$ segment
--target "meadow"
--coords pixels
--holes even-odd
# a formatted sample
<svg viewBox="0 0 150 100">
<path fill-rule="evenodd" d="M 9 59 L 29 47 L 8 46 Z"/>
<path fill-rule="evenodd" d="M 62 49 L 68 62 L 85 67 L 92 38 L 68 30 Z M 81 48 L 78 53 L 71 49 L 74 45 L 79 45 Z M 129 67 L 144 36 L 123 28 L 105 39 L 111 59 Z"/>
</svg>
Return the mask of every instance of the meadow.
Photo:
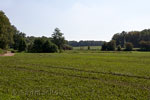
<svg viewBox="0 0 150 100">
<path fill-rule="evenodd" d="M 112 52 L 92 51 L 88 51 L 84 52 L 77 50 L 67 51 L 63 53 L 16 53 L 15 56 L 9 57 L 0 57 L 0 100 L 149 100 L 150 98 L 150 52 Z"/>
<path fill-rule="evenodd" d="M 88 46 L 80 46 L 78 47 L 73 47 L 73 50 L 88 50 Z M 90 50 L 101 50 L 101 46 L 90 46 Z"/>
</svg>

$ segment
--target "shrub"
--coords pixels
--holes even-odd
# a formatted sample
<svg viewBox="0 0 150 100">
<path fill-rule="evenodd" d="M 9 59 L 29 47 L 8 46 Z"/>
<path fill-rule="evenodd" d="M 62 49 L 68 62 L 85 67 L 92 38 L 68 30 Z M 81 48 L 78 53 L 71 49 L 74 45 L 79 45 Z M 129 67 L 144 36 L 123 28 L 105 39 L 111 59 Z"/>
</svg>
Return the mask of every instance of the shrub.
<svg viewBox="0 0 150 100">
<path fill-rule="evenodd" d="M 53 53 L 58 51 L 58 47 L 54 44 L 49 41 L 46 41 L 43 45 L 43 52 L 46 53 Z"/>
<path fill-rule="evenodd" d="M 0 48 L 0 54 L 3 54 L 7 52 L 8 51 Z"/>
<path fill-rule="evenodd" d="M 37 39 L 36 38 L 33 44 L 33 46 L 31 43 L 28 47 L 28 52 L 39 53 L 53 53 L 58 51 L 58 47 L 54 44 L 48 40 L 45 41 L 44 39 L 40 38 Z"/>
<path fill-rule="evenodd" d="M 133 49 L 133 44 L 129 42 L 128 41 L 125 45 L 125 51 L 132 51 Z"/>
<path fill-rule="evenodd" d="M 113 40 L 107 43 L 108 42 L 104 42 L 103 46 L 102 44 L 102 49 L 100 50 L 105 51 L 115 51 L 116 47 L 116 42 Z"/>
<path fill-rule="evenodd" d="M 101 50 L 103 51 L 107 51 L 107 42 L 103 42 L 105 43 L 103 44 Z"/>
<path fill-rule="evenodd" d="M 121 46 L 119 44 L 117 47 L 117 51 L 121 51 Z"/>
<path fill-rule="evenodd" d="M 73 47 L 69 45 L 65 44 L 63 46 L 63 50 L 73 50 Z"/>
<path fill-rule="evenodd" d="M 3 52 L 3 51 L 0 47 L 0 54 L 4 53 Z"/>
<path fill-rule="evenodd" d="M 33 48 L 33 44 L 32 43 L 28 45 L 27 48 L 27 52 L 33 52 L 34 51 Z"/>
<path fill-rule="evenodd" d="M 88 46 L 88 50 L 90 50 L 90 46 Z"/>
<path fill-rule="evenodd" d="M 107 46 L 107 50 L 110 51 L 115 51 L 116 47 L 116 43 L 113 39 L 112 41 L 108 42 Z"/>
</svg>

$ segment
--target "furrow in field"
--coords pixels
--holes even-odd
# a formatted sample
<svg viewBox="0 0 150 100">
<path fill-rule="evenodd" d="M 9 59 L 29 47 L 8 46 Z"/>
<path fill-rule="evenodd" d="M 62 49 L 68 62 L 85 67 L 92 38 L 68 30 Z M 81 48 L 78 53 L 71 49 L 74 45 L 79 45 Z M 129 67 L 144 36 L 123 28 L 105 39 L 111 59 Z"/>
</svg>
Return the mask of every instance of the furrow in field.
<svg viewBox="0 0 150 100">
<path fill-rule="evenodd" d="M 44 67 L 53 68 L 60 69 L 69 70 L 76 71 L 89 73 L 102 74 L 107 74 L 116 76 L 125 77 L 129 77 L 134 78 L 143 79 L 150 80 L 150 77 L 142 76 L 133 75 L 125 74 L 118 73 L 112 72 L 102 72 L 98 71 L 86 70 L 79 69 L 70 67 L 65 67 L 51 66 L 47 66 L 39 65 L 35 64 L 37 65 L 32 64 L 33 66 L 37 66 L 42 67 L 40 66 Z"/>
<path fill-rule="evenodd" d="M 38 72 L 43 73 L 45 73 L 46 74 L 59 76 L 66 77 L 77 78 L 84 79 L 93 80 L 97 80 L 102 82 L 106 84 L 113 84 L 121 86 L 133 87 L 139 89 L 148 90 L 149 92 L 150 88 L 149 86 L 141 85 L 137 83 L 133 83 L 122 81 L 115 80 L 117 79 L 115 77 L 112 81 L 112 79 L 105 79 L 110 77 L 106 76 L 107 77 L 98 76 L 98 77 L 91 74 L 90 76 L 85 74 L 83 75 L 84 74 L 78 75 L 80 74 L 76 73 L 75 72 L 70 74 L 70 72 L 66 73 L 62 71 L 58 70 L 57 71 L 55 70 L 50 70 L 46 71 L 48 70 L 38 69 L 33 69 L 25 67 L 21 67 L 17 66 L 12 67 L 12 66 L 10 67 L 6 66 L 9 68 L 15 70 L 22 71 L 35 72 L 40 73 Z M 107 75 L 106 73 L 105 75 Z M 109 73 L 108 75 L 110 75 Z M 60 72 L 57 72 L 58 71 Z"/>
</svg>

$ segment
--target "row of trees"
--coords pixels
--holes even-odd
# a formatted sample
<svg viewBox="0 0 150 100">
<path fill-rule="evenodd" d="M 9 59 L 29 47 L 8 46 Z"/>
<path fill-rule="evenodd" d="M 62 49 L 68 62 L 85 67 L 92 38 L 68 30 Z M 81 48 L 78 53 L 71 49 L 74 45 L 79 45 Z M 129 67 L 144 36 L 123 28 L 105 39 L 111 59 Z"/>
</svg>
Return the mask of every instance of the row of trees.
<svg viewBox="0 0 150 100">
<path fill-rule="evenodd" d="M 51 37 L 36 37 L 30 36 L 32 37 L 26 37 L 26 34 L 21 32 L 13 25 L 12 26 L 8 18 L 3 11 L 0 11 L 0 48 L 5 49 L 12 48 L 21 52 L 21 51 L 25 51 L 39 53 L 43 52 L 47 53 L 52 52 L 61 52 L 64 48 L 64 50 L 68 49 L 70 50 L 73 48 L 65 43 L 67 43 L 63 35 L 59 29 L 60 28 L 56 28 L 54 31 L 54 32 Z"/>
<path fill-rule="evenodd" d="M 141 48 L 141 50 L 144 51 L 150 51 L 150 41 L 142 41 L 140 42 Z"/>
<path fill-rule="evenodd" d="M 68 44 L 74 47 L 87 46 L 103 46 L 101 45 L 105 42 L 103 41 L 78 41 L 80 42 L 76 41 L 68 41 Z"/>
<path fill-rule="evenodd" d="M 102 51 L 115 51 L 117 47 L 118 52 L 119 51 L 121 51 L 122 49 L 121 45 L 116 46 L 116 42 L 113 40 L 109 42 L 105 42 L 102 46 Z M 150 41 L 142 41 L 138 44 L 140 44 L 140 49 L 137 50 L 144 51 L 150 51 Z M 132 43 L 128 42 L 126 43 L 125 44 L 125 49 L 123 50 L 127 51 L 132 51 L 134 46 Z"/>
<path fill-rule="evenodd" d="M 117 51 L 121 51 L 122 49 L 121 45 L 116 46 L 116 42 L 117 41 L 113 40 L 109 42 L 105 42 L 102 46 L 102 49 L 100 50 L 105 51 L 115 51 L 117 47 Z M 123 50 L 128 51 L 132 51 L 133 49 L 133 44 L 129 42 L 128 42 L 126 43 L 125 44 L 125 49 Z"/>
<path fill-rule="evenodd" d="M 134 48 L 140 48 L 141 51 L 150 51 L 150 29 L 144 29 L 146 30 L 138 31 L 134 31 L 126 32 L 124 31 L 120 33 L 115 34 L 112 38 L 112 40 L 116 41 L 116 46 L 121 46 L 123 48 L 127 47 L 127 44 L 131 46 L 129 47 L 133 47 L 134 45 Z"/>
<path fill-rule="evenodd" d="M 124 31 L 120 33 L 115 34 L 112 39 L 113 40 L 117 41 L 116 42 L 117 47 L 119 45 L 121 45 L 121 47 L 125 47 L 125 43 L 129 42 L 133 44 L 135 48 L 140 48 L 141 46 L 140 42 L 143 41 L 150 41 L 150 29 L 144 29 L 146 30 L 138 31 L 134 31 L 126 32 Z"/>
<path fill-rule="evenodd" d="M 26 37 L 26 34 L 19 31 L 16 27 L 12 25 L 7 17 L 4 12 L 0 11 L 0 48 L 4 49 L 11 48 L 12 48 L 21 52 L 22 51 L 34 52 L 38 53 L 43 52 L 55 52 L 59 51 L 60 52 L 63 50 L 72 50 L 72 48 L 71 46 L 100 46 L 102 45 L 102 50 L 105 50 L 112 51 L 116 50 L 116 46 L 118 49 L 118 51 L 122 49 L 120 48 L 127 48 L 124 50 L 132 50 L 133 46 L 136 48 L 141 48 L 141 50 L 146 51 L 150 51 L 150 29 L 146 29 L 142 31 L 136 31 L 126 32 L 124 31 L 120 33 L 115 34 L 112 39 L 112 41 L 108 42 L 109 43 L 102 41 L 78 41 L 80 42 L 74 41 L 66 41 L 64 37 L 62 32 L 57 28 L 54 31 L 54 32 L 51 37 L 36 37 L 30 36 L 32 37 Z M 68 45 L 72 45 L 70 46 Z"/>
</svg>

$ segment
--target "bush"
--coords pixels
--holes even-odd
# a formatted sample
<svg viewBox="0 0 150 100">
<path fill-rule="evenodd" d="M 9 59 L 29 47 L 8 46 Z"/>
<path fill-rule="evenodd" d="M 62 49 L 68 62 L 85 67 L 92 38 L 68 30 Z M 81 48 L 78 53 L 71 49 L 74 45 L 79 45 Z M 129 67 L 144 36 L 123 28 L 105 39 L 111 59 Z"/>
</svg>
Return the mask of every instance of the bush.
<svg viewBox="0 0 150 100">
<path fill-rule="evenodd" d="M 18 51 L 19 50 L 9 49 L 7 50 L 10 51 L 12 53 L 17 53 Z"/>
<path fill-rule="evenodd" d="M 46 53 L 53 53 L 58 51 L 58 47 L 54 44 L 49 41 L 46 41 L 43 45 L 43 52 Z"/>
<path fill-rule="evenodd" d="M 129 42 L 128 41 L 125 45 L 125 51 L 132 51 L 133 49 L 133 44 Z"/>
<path fill-rule="evenodd" d="M 7 52 L 7 51 L 0 48 L 0 54 L 3 54 Z"/>
<path fill-rule="evenodd" d="M 115 51 L 116 47 L 116 43 L 113 39 L 112 41 L 108 42 L 107 46 L 107 50 L 110 51 Z"/>
<path fill-rule="evenodd" d="M 35 39 L 34 43 L 29 45 L 28 48 L 28 52 L 39 53 L 51 53 L 58 52 L 58 47 L 54 44 L 48 40 L 45 41 L 44 39 L 40 38 L 36 39 Z"/>
<path fill-rule="evenodd" d="M 73 50 L 73 47 L 69 45 L 65 44 L 63 46 L 63 50 Z"/>
<path fill-rule="evenodd" d="M 103 51 L 107 51 L 107 42 L 103 42 L 105 43 L 103 44 L 101 50 Z"/>
<path fill-rule="evenodd" d="M 121 51 L 121 46 L 119 44 L 117 47 L 117 51 Z"/>
<path fill-rule="evenodd" d="M 33 44 L 29 44 L 27 47 L 27 52 L 33 52 L 34 51 L 33 48 Z"/>
<path fill-rule="evenodd" d="M 90 46 L 88 46 L 88 50 L 90 50 Z"/>
<path fill-rule="evenodd" d="M 115 51 L 116 47 L 116 42 L 113 40 L 107 43 L 106 41 L 102 46 L 102 49 L 100 50 L 105 51 Z"/>
<path fill-rule="evenodd" d="M 1 50 L 0 48 L 0 54 L 4 53 L 3 52 L 2 48 Z"/>
</svg>

